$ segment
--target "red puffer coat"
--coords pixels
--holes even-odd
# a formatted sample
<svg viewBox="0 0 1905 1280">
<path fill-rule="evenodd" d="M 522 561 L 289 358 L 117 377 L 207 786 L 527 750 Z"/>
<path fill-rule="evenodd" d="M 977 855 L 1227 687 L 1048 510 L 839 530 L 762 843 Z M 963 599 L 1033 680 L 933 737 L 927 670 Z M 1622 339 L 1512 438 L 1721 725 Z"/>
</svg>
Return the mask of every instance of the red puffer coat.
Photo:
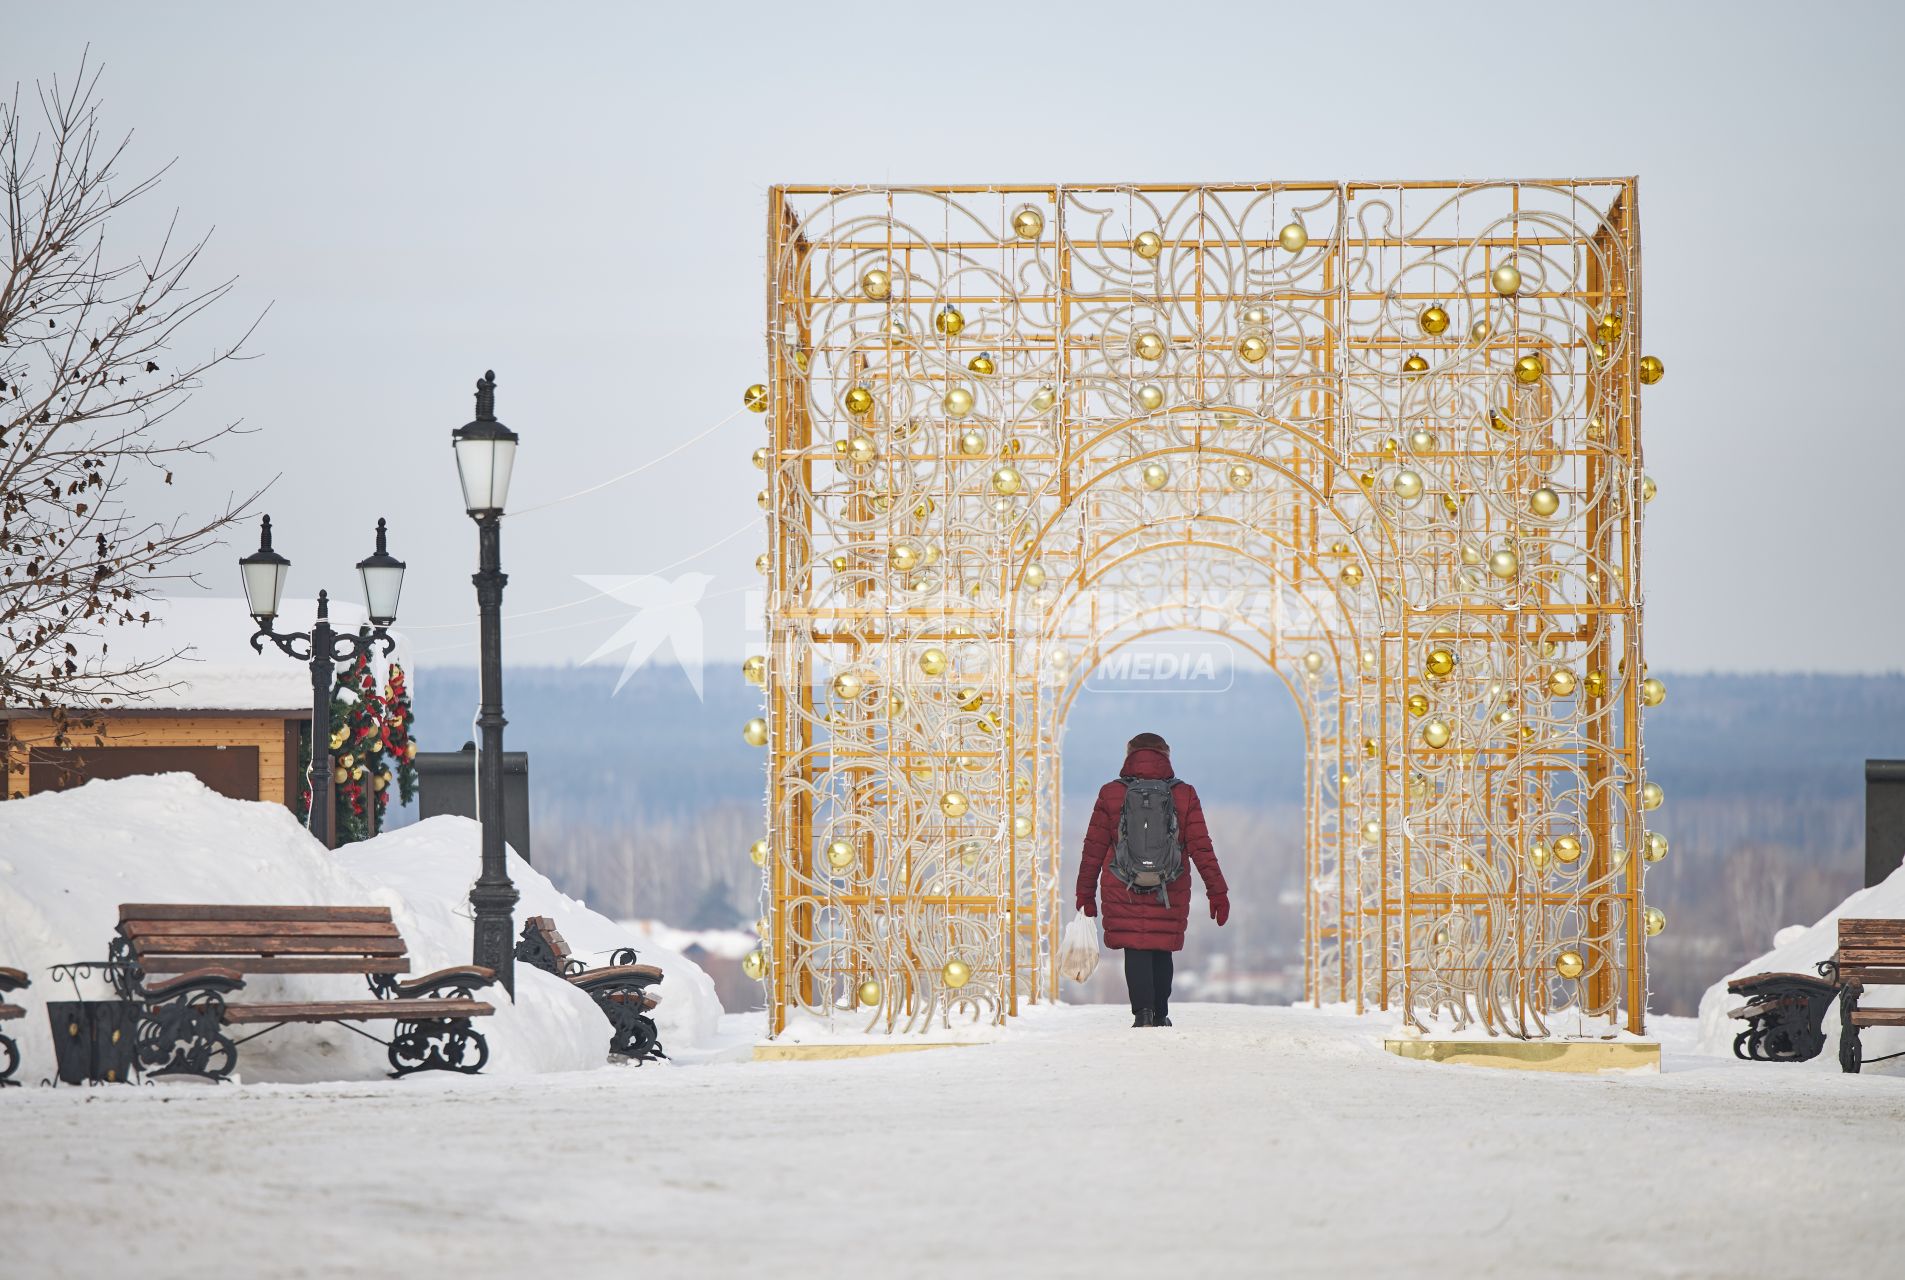
<svg viewBox="0 0 1905 1280">
<path fill-rule="evenodd" d="M 1124 782 L 1114 780 L 1101 788 L 1086 835 L 1075 897 L 1082 911 L 1097 897 L 1102 903 L 1106 947 L 1179 951 L 1183 946 L 1190 908 L 1191 877 L 1187 872 L 1169 885 L 1169 907 L 1159 902 L 1154 891 L 1132 891 L 1114 876 L 1110 866 L 1122 815 L 1126 789 Z M 1201 880 L 1214 914 L 1220 921 L 1228 916 L 1228 893 L 1196 792 L 1188 783 L 1181 783 L 1172 791 L 1185 858 Z M 1128 754 L 1120 775 L 1161 780 L 1174 776 L 1168 754 L 1152 749 L 1139 749 Z"/>
</svg>

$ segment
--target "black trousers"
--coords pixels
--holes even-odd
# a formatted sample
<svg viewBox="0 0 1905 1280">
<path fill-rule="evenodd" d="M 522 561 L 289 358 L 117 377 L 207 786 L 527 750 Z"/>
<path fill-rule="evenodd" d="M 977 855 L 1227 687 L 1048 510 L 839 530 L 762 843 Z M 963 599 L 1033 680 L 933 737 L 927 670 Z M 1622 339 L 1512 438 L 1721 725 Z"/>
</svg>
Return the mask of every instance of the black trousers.
<svg viewBox="0 0 1905 1280">
<path fill-rule="evenodd" d="M 1124 966 L 1133 1014 L 1148 1008 L 1161 1018 L 1167 1014 L 1173 976 L 1173 953 L 1169 951 L 1126 948 L 1124 952 Z"/>
</svg>

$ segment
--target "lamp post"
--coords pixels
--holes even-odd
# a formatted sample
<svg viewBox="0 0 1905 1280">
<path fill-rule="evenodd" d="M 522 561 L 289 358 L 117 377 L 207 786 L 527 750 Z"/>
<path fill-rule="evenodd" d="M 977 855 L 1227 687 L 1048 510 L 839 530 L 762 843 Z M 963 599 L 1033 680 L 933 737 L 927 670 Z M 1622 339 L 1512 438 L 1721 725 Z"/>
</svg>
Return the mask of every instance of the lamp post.
<svg viewBox="0 0 1905 1280">
<path fill-rule="evenodd" d="M 274 628 L 291 562 L 272 548 L 270 516 L 262 518 L 260 549 L 238 561 L 248 609 L 258 628 L 250 640 L 255 651 L 261 652 L 267 639 L 288 656 L 308 664 L 312 681 L 311 773 L 308 829 L 327 849 L 333 842 L 332 762 L 329 725 L 335 663 L 353 662 L 380 647 L 386 657 L 395 649 L 395 641 L 386 628 L 395 621 L 406 566 L 387 552 L 385 519 L 377 520 L 375 552 L 357 563 L 372 629 L 364 635 L 337 632 L 329 622 L 327 590 L 318 592 L 316 619 L 309 632 L 279 632 Z"/>
<path fill-rule="evenodd" d="M 520 897 L 508 876 L 504 835 L 502 674 L 500 608 L 507 577 L 500 569 L 500 527 L 519 436 L 496 419 L 494 409 L 495 376 L 488 370 L 476 386 L 476 417 L 453 433 L 453 446 L 467 512 L 477 525 L 479 536 L 479 569 L 473 578 L 479 605 L 480 635 L 479 716 L 481 747 L 477 771 L 478 815 L 481 826 L 481 873 L 469 896 L 474 914 L 474 963 L 495 970 L 501 985 L 513 995 L 513 909 Z"/>
</svg>

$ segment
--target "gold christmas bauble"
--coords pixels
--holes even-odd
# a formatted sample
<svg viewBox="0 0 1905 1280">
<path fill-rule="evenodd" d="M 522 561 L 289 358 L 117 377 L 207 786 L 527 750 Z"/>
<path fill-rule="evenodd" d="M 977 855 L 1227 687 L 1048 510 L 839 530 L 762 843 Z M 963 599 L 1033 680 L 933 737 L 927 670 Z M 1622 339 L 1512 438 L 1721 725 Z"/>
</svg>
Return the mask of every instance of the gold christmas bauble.
<svg viewBox="0 0 1905 1280">
<path fill-rule="evenodd" d="M 1143 330 L 1134 335 L 1133 350 L 1140 358 L 1150 361 L 1160 360 L 1165 350 L 1165 344 L 1161 335 L 1152 330 Z"/>
<path fill-rule="evenodd" d="M 1269 320 L 1269 311 L 1261 306 L 1252 306 L 1242 311 L 1242 319 L 1245 324 L 1251 326 L 1262 326 L 1267 324 Z"/>
<path fill-rule="evenodd" d="M 1022 487 L 1022 476 L 1016 469 L 1009 467 L 1002 467 L 993 474 L 992 485 L 996 492 L 1005 496 L 1010 496 L 1019 492 Z"/>
<path fill-rule="evenodd" d="M 1643 503 L 1651 503 L 1657 495 L 1658 491 L 1657 485 L 1651 476 L 1642 475 L 1640 486 L 1640 493 Z"/>
<path fill-rule="evenodd" d="M 333 778 L 335 784 L 340 785 L 347 783 L 351 780 L 351 770 L 345 767 L 338 767 L 334 769 Z"/>
<path fill-rule="evenodd" d="M 984 376 L 993 374 L 996 370 L 996 365 L 989 353 L 981 353 L 971 359 L 968 363 L 968 370 L 977 375 Z"/>
<path fill-rule="evenodd" d="M 1496 551 L 1489 557 L 1489 570 L 1497 579 L 1508 580 L 1513 579 L 1518 571 L 1518 559 L 1514 551 L 1504 548 Z"/>
<path fill-rule="evenodd" d="M 1649 863 L 1657 863 L 1667 856 L 1670 846 L 1667 837 L 1657 832 L 1648 832 L 1645 838 L 1643 850 L 1643 859 Z"/>
<path fill-rule="evenodd" d="M 1054 388 L 1050 386 L 1044 386 L 1034 393 L 1028 403 L 1028 410 L 1034 414 L 1043 414 L 1052 408 L 1056 400 L 1056 393 Z"/>
<path fill-rule="evenodd" d="M 1409 695 L 1406 701 L 1407 710 L 1413 715 L 1420 717 L 1428 712 L 1430 704 L 1428 698 L 1424 695 L 1418 693 Z"/>
<path fill-rule="evenodd" d="M 1020 239 L 1030 241 L 1037 240 L 1043 231 L 1045 221 L 1042 213 L 1029 205 L 1019 209 L 1013 216 L 1012 223 L 1014 234 Z"/>
<path fill-rule="evenodd" d="M 1307 231 L 1300 222 L 1292 221 L 1279 231 L 1279 243 L 1284 250 L 1293 254 L 1301 252 L 1308 244 Z"/>
<path fill-rule="evenodd" d="M 1433 452 L 1437 445 L 1437 439 L 1433 433 L 1424 428 L 1418 428 L 1409 435 L 1409 444 L 1412 451 L 1418 454 L 1428 454 Z"/>
<path fill-rule="evenodd" d="M 748 683 L 759 686 L 765 683 L 767 667 L 765 657 L 760 655 L 752 655 L 745 659 L 743 665 L 743 675 Z"/>
<path fill-rule="evenodd" d="M 1397 472 L 1391 482 L 1391 488 L 1396 497 L 1406 503 L 1413 503 L 1421 498 L 1425 485 L 1420 475 L 1414 471 L 1405 469 Z"/>
<path fill-rule="evenodd" d="M 1474 321 L 1471 325 L 1469 331 L 1469 336 L 1472 342 L 1479 345 L 1487 341 L 1492 333 L 1492 326 L 1486 318 Z"/>
<path fill-rule="evenodd" d="M 1641 682 L 1639 694 L 1641 703 L 1645 706 L 1650 707 L 1658 706 L 1664 701 L 1666 694 L 1666 688 L 1663 682 L 1657 678 L 1648 677 Z"/>
<path fill-rule="evenodd" d="M 1576 677 L 1571 670 L 1563 668 L 1553 672 L 1548 679 L 1548 689 L 1554 696 L 1563 697 L 1571 695 L 1576 687 Z"/>
<path fill-rule="evenodd" d="M 1154 411 L 1161 407 L 1164 401 L 1164 394 L 1163 389 L 1154 384 L 1147 384 L 1138 388 L 1137 397 L 1139 405 L 1147 411 Z"/>
<path fill-rule="evenodd" d="M 1584 961 L 1580 954 L 1571 950 L 1561 952 L 1556 958 L 1554 967 L 1557 974 L 1563 978 L 1572 980 L 1581 976 L 1585 969 Z"/>
<path fill-rule="evenodd" d="M 1169 471 L 1163 464 L 1156 462 L 1148 463 L 1142 470 L 1141 475 L 1142 484 L 1147 488 L 1154 491 L 1163 488 L 1169 481 Z"/>
<path fill-rule="evenodd" d="M 1268 353 L 1269 345 L 1265 339 L 1256 335 L 1248 335 L 1240 341 L 1237 348 L 1239 356 L 1247 362 L 1256 363 L 1262 361 Z"/>
<path fill-rule="evenodd" d="M 877 457 L 878 451 L 872 440 L 863 436 L 856 436 L 848 441 L 847 455 L 851 461 L 862 464 L 873 461 Z"/>
<path fill-rule="evenodd" d="M 1348 587 L 1355 588 L 1360 586 L 1364 578 L 1364 573 L 1359 565 L 1353 563 L 1344 566 L 1340 573 L 1340 580 Z"/>
<path fill-rule="evenodd" d="M 1382 823 L 1377 819 L 1372 818 L 1363 823 L 1361 829 L 1362 836 L 1365 841 L 1372 844 L 1380 842 L 1383 832 Z"/>
<path fill-rule="evenodd" d="M 1424 725 L 1421 735 L 1423 742 L 1432 749 L 1439 750 L 1446 747 L 1452 736 L 1451 728 L 1447 723 L 1439 719 L 1432 719 Z"/>
<path fill-rule="evenodd" d="M 751 384 L 745 391 L 743 403 L 748 410 L 758 413 L 765 412 L 768 406 L 768 391 L 764 384 Z"/>
<path fill-rule="evenodd" d="M 949 665 L 948 657 L 942 649 L 935 647 L 929 647 L 920 654 L 919 665 L 924 674 L 931 676 L 938 676 L 944 674 Z"/>
<path fill-rule="evenodd" d="M 858 416 L 864 415 L 872 409 L 874 401 L 871 391 L 863 387 L 855 387 L 848 390 L 843 399 L 844 406 L 851 415 Z"/>
<path fill-rule="evenodd" d="M 1656 783 L 1650 781 L 1643 784 L 1640 793 L 1640 807 L 1646 811 L 1657 810 L 1664 802 L 1664 790 Z"/>
<path fill-rule="evenodd" d="M 1439 335 L 1446 331 L 1450 323 L 1449 313 L 1439 305 L 1431 305 L 1423 310 L 1418 317 L 1419 326 L 1426 335 L 1433 336 Z"/>
<path fill-rule="evenodd" d="M 957 336 L 965 327 L 965 319 L 959 309 L 948 304 L 935 314 L 934 327 L 939 334 L 949 337 Z"/>
<path fill-rule="evenodd" d="M 1643 385 L 1652 385 L 1660 381 L 1664 375 L 1664 363 L 1656 357 L 1649 355 L 1642 357 L 1639 363 L 1639 379 Z"/>
<path fill-rule="evenodd" d="M 758 469 L 765 470 L 767 466 L 770 456 L 768 449 L 764 447 L 755 448 L 751 456 L 752 464 Z"/>
<path fill-rule="evenodd" d="M 1417 375 L 1427 371 L 1429 366 L 1427 360 L 1419 354 L 1412 354 L 1403 361 L 1402 369 L 1406 375 Z"/>
<path fill-rule="evenodd" d="M 1554 841 L 1553 848 L 1555 858 L 1561 863 L 1572 864 L 1582 856 L 1582 847 L 1579 840 L 1571 835 L 1564 835 Z"/>
<path fill-rule="evenodd" d="M 964 418 L 970 414 L 974 406 L 974 399 L 971 392 L 962 387 L 955 387 L 946 392 L 942 404 L 947 415 L 955 420 Z"/>
<path fill-rule="evenodd" d="M 833 688 L 836 695 L 844 701 L 855 701 L 865 692 L 865 682 L 853 671 L 844 671 L 835 676 Z"/>
<path fill-rule="evenodd" d="M 882 998 L 882 986 L 877 980 L 869 978 L 859 984 L 856 990 L 856 997 L 858 1004 L 864 1007 L 878 1006 Z"/>
<path fill-rule="evenodd" d="M 1530 865 L 1538 872 L 1545 870 L 1552 858 L 1552 850 L 1545 840 L 1536 839 L 1531 845 L 1527 855 Z"/>
<path fill-rule="evenodd" d="M 1025 839 L 1030 837 L 1033 831 L 1033 824 L 1030 818 L 1020 814 L 1013 819 L 1013 831 L 1015 836 L 1020 839 Z"/>
<path fill-rule="evenodd" d="M 1551 487 L 1543 486 L 1538 488 L 1530 495 L 1529 508 L 1537 516 L 1545 518 L 1554 516 L 1561 506 L 1558 494 Z"/>
<path fill-rule="evenodd" d="M 749 853 L 750 859 L 757 866 L 764 865 L 769 851 L 767 840 L 756 840 L 750 847 Z"/>
<path fill-rule="evenodd" d="M 757 717 L 748 720 L 744 726 L 743 734 L 746 744 L 757 747 L 761 747 L 766 745 L 768 738 L 768 728 L 765 719 Z"/>
<path fill-rule="evenodd" d="M 742 971 L 749 979 L 758 981 L 762 979 L 766 971 L 766 960 L 762 951 L 756 949 L 744 956 L 741 963 Z"/>
<path fill-rule="evenodd" d="M 1154 260 L 1160 255 L 1164 244 L 1160 235 L 1154 231 L 1147 230 L 1140 233 L 1133 239 L 1132 249 L 1141 259 Z"/>
<path fill-rule="evenodd" d="M 1228 468 L 1227 479 L 1231 488 L 1241 491 L 1249 489 L 1253 482 L 1254 476 L 1250 467 L 1241 463 L 1234 463 Z"/>
<path fill-rule="evenodd" d="M 942 979 L 947 988 L 958 989 L 966 985 L 971 977 L 971 968 L 964 962 L 958 959 L 948 960 L 942 969 Z"/>
<path fill-rule="evenodd" d="M 966 456 L 978 456 L 986 452 L 986 440 L 984 435 L 977 430 L 968 430 L 961 435 L 959 444 L 960 452 Z"/>
<path fill-rule="evenodd" d="M 1504 296 L 1511 296 L 1519 292 L 1522 284 L 1522 275 L 1514 263 L 1503 263 L 1495 268 L 1491 274 L 1491 284 L 1497 294 Z"/>
<path fill-rule="evenodd" d="M 903 572 L 912 570 L 919 562 L 919 553 L 913 546 L 906 543 L 896 543 L 889 549 L 889 562 L 894 568 Z"/>
<path fill-rule="evenodd" d="M 1595 330 L 1596 339 L 1603 344 L 1611 344 L 1619 339 L 1623 331 L 1623 318 L 1619 312 L 1609 312 L 1598 318 Z"/>
<path fill-rule="evenodd" d="M 834 840 L 827 847 L 827 858 L 830 865 L 836 870 L 843 870 L 852 864 L 856 859 L 855 849 L 849 842 L 842 840 Z"/>
<path fill-rule="evenodd" d="M 1042 589 L 1047 581 L 1047 574 L 1042 565 L 1034 563 L 1025 570 L 1023 577 L 1025 585 L 1036 591 Z"/>
<path fill-rule="evenodd" d="M 1533 384 L 1539 381 L 1545 372 L 1544 362 L 1539 355 L 1531 354 L 1519 358 L 1516 362 L 1515 369 L 1516 381 L 1525 385 Z"/>
<path fill-rule="evenodd" d="M 1321 673 L 1325 665 L 1325 657 L 1320 651 L 1311 650 L 1302 655 L 1301 661 L 1305 671 L 1311 674 Z"/>
<path fill-rule="evenodd" d="M 1430 677 L 1440 679 L 1448 676 L 1454 671 L 1455 657 L 1452 651 L 1445 647 L 1438 646 L 1430 650 L 1425 659 L 1425 671 Z"/>
<path fill-rule="evenodd" d="M 1606 689 L 1606 676 L 1598 670 L 1590 670 L 1583 679 L 1583 689 L 1589 697 L 1599 698 L 1605 695 Z"/>
<path fill-rule="evenodd" d="M 1664 931 L 1667 925 L 1667 919 L 1664 913 L 1656 907 L 1649 906 L 1644 909 L 1643 916 L 1643 925 L 1646 936 L 1651 937 L 1657 936 Z"/>
<path fill-rule="evenodd" d="M 880 268 L 872 268 L 863 273 L 860 283 L 863 294 L 868 299 L 878 301 L 887 299 L 891 290 L 891 277 L 889 272 Z"/>
<path fill-rule="evenodd" d="M 943 794 L 940 801 L 940 807 L 943 813 L 949 818 L 957 818 L 962 816 L 968 811 L 969 801 L 963 792 L 952 790 Z"/>
</svg>

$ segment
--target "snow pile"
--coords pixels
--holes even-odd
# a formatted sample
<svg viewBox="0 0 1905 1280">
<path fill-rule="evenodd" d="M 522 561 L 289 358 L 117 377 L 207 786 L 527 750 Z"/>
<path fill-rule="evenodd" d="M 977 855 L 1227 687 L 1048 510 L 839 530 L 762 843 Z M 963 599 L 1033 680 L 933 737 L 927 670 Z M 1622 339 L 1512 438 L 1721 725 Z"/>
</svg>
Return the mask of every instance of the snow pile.
<svg viewBox="0 0 1905 1280">
<path fill-rule="evenodd" d="M 480 827 L 468 819 L 439 817 L 333 853 L 323 850 L 281 805 L 222 798 L 188 775 L 170 774 L 105 781 L 0 804 L 0 964 L 27 969 L 34 985 L 14 998 L 29 1007 L 29 1016 L 9 1026 L 25 1055 L 19 1079 L 37 1081 L 54 1071 L 45 1002 L 75 997 L 71 984 L 55 985 L 45 970 L 52 964 L 104 958 L 121 902 L 387 905 L 409 949 L 412 976 L 468 961 L 473 937 L 467 895 L 479 858 Z M 590 1069 L 605 1062 L 609 1025 L 588 997 L 555 976 L 519 964 L 515 1003 L 497 986 L 482 994 L 498 1011 L 482 1023 L 492 1048 L 488 1073 L 519 1074 Z M 383 1048 L 340 1026 L 291 1024 L 240 1048 L 239 1072 L 246 1080 L 307 1081 L 381 1078 L 390 1070 Z M 721 1012 L 709 978 L 687 961 L 660 947 L 645 947 L 642 958 L 666 970 L 657 1017 L 665 1047 L 690 1047 L 712 1037 Z M 516 915 L 551 915 L 581 958 L 638 941 L 560 891 L 512 852 L 509 873 L 523 895 Z M 353 975 L 257 975 L 249 979 L 240 1001 L 368 998 L 363 979 Z M 107 998 L 105 981 L 95 978 L 79 984 L 84 999 Z M 388 1035 L 388 1023 L 367 1028 Z"/>
<path fill-rule="evenodd" d="M 1855 892 L 1814 925 L 1784 927 L 1775 936 L 1775 948 L 1733 970 L 1704 993 L 1699 1006 L 1700 1052 L 1731 1055 L 1734 1038 L 1747 1024 L 1726 1016 L 1744 1001 L 1726 991 L 1726 983 L 1734 978 L 1765 972 L 1783 972 L 1817 976 L 1817 963 L 1829 959 L 1837 949 L 1837 930 L 1840 917 L 1905 919 L 1905 867 L 1899 868 L 1878 885 Z M 1905 1051 L 1905 1028 L 1863 1028 L 1860 1039 L 1865 1059 Z M 1838 1071 L 1840 1011 L 1836 1002 L 1825 1016 L 1826 1046 L 1818 1057 L 1803 1065 L 1822 1070 Z M 1905 1007 L 1905 987 L 1868 987 L 1861 998 L 1860 1007 Z M 1865 1074 L 1905 1074 L 1905 1057 L 1863 1068 Z"/>
</svg>

